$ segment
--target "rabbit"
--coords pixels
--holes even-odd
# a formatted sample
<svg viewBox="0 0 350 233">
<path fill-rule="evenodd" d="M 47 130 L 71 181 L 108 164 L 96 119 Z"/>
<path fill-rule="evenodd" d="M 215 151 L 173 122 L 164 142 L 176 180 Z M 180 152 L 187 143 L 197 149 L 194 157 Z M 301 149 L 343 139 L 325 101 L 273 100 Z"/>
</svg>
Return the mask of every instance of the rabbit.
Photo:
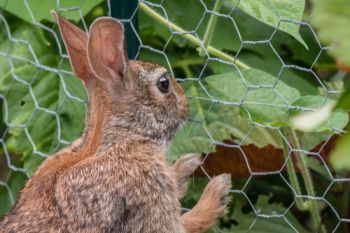
<svg viewBox="0 0 350 233">
<path fill-rule="evenodd" d="M 212 178 L 204 190 L 197 204 L 189 211 L 181 215 L 180 199 L 186 194 L 186 180 L 201 163 L 199 155 L 191 154 L 181 157 L 170 167 L 166 161 L 166 149 L 176 130 L 186 121 L 188 113 L 188 100 L 183 90 L 174 78 L 169 77 L 165 68 L 154 64 L 133 60 L 128 60 L 125 54 L 123 25 L 118 21 L 108 17 L 101 17 L 95 20 L 87 34 L 60 16 L 56 12 L 52 12 L 59 26 L 75 75 L 82 80 L 89 96 L 89 105 L 83 135 L 68 147 L 60 151 L 43 162 L 25 186 L 14 209 L 0 221 L 0 232 L 128 232 L 137 233 L 166 232 L 191 233 L 204 232 L 222 215 L 229 200 L 229 191 L 231 187 L 230 175 L 224 174 Z"/>
</svg>

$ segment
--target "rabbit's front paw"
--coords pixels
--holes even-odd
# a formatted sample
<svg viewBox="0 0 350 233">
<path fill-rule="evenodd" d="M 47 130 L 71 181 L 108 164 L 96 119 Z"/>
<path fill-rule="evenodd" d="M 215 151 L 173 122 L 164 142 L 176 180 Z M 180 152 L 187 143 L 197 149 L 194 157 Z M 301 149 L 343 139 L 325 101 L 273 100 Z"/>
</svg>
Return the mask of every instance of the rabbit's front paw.
<svg viewBox="0 0 350 233">
<path fill-rule="evenodd" d="M 212 179 L 211 180 L 206 187 L 201 197 L 200 201 L 206 202 L 207 206 L 209 212 L 216 213 L 218 217 L 219 216 L 223 215 L 225 212 L 226 206 L 230 200 L 231 178 L 232 177 L 228 174 L 224 174 L 217 176 Z"/>
<path fill-rule="evenodd" d="M 188 154 L 181 157 L 177 160 L 173 166 L 173 168 L 177 176 L 182 178 L 186 178 L 190 176 L 197 168 L 201 163 L 201 156 L 198 154 Z"/>
<path fill-rule="evenodd" d="M 193 209 L 186 213 L 182 217 L 182 222 L 184 229 L 188 232 L 203 232 L 211 227 L 214 223 L 217 218 L 221 216 L 225 213 L 226 207 L 230 199 L 229 195 L 231 187 L 231 178 L 229 174 L 223 174 L 213 178 L 208 184 L 205 189 L 200 199 Z"/>
<path fill-rule="evenodd" d="M 179 198 L 183 197 L 185 194 L 187 190 L 187 178 L 194 173 L 194 172 L 198 167 L 201 163 L 201 156 L 198 154 L 188 154 L 184 156 L 183 156 L 177 160 L 173 166 L 173 169 L 175 173 L 178 186 L 178 193 Z"/>
</svg>

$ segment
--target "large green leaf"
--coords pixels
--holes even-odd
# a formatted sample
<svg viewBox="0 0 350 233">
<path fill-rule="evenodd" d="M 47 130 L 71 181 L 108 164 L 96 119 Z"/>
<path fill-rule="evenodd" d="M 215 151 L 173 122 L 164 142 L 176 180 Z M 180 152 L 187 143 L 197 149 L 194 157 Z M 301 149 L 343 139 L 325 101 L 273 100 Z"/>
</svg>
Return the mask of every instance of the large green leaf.
<svg viewBox="0 0 350 233">
<path fill-rule="evenodd" d="M 318 35 L 321 41 L 332 48 L 328 50 L 330 54 L 339 59 L 341 63 L 345 64 L 350 65 L 350 40 L 349 42 L 350 34 L 349 26 L 350 10 L 350 1 L 346 0 L 314 0 L 312 1 L 314 8 L 314 13 L 311 21 L 313 25 L 318 31 Z"/>
<path fill-rule="evenodd" d="M 22 19 L 30 23 L 34 22 L 38 22 L 42 20 L 46 20 L 54 22 L 54 20 L 50 13 L 50 11 L 55 9 L 70 8 L 72 9 L 75 8 L 79 9 L 83 15 L 87 14 L 92 8 L 104 0 L 62 0 L 58 1 L 50 0 L 45 1 L 39 0 L 30 0 L 26 1 L 28 8 L 23 0 L 0 0 L 0 7 Z M 75 11 L 69 11 L 64 13 L 65 18 L 75 21 L 77 21 L 81 19 L 80 15 Z"/>
<path fill-rule="evenodd" d="M 228 101 L 236 104 L 240 104 L 246 111 L 244 112 L 254 121 L 265 124 L 279 124 L 283 121 L 288 108 L 298 99 L 300 95 L 298 91 L 282 82 L 271 75 L 260 70 L 252 69 L 247 69 L 240 72 L 234 72 L 223 74 L 210 76 L 205 79 L 205 83 L 207 84 L 209 93 L 217 100 Z"/>
<path fill-rule="evenodd" d="M 212 151 L 211 145 L 212 143 L 210 138 L 204 129 L 201 124 L 194 122 L 188 122 L 183 129 L 178 130 L 175 136 L 172 140 L 171 145 L 168 152 L 170 162 L 173 161 L 182 156 L 189 153 L 203 153 Z"/>
<path fill-rule="evenodd" d="M 303 13 L 305 5 L 305 0 L 293 0 L 295 1 L 287 0 L 261 0 L 257 1 L 253 0 L 242 0 L 244 1 L 233 0 L 235 4 L 239 3 L 238 7 L 245 12 L 255 18 L 269 25 L 285 32 L 291 35 L 306 47 L 308 47 L 299 33 L 300 24 L 290 22 L 282 21 L 285 20 L 292 20 L 298 22 L 302 20 Z"/>
<path fill-rule="evenodd" d="M 239 58 L 246 64 L 257 69 L 262 70 L 269 73 L 273 75 L 277 75 L 280 71 L 282 66 L 279 60 L 275 58 L 271 50 L 264 49 L 260 55 L 255 52 L 249 52 L 241 53 Z M 319 85 L 316 80 L 310 80 L 310 78 L 306 78 L 295 72 L 291 69 L 283 69 L 280 78 L 284 83 L 291 87 L 295 88 L 302 94 L 318 94 L 317 86 Z M 251 49 L 256 51 L 258 47 L 252 47 Z M 290 61 L 287 62 L 290 63 Z"/>
</svg>

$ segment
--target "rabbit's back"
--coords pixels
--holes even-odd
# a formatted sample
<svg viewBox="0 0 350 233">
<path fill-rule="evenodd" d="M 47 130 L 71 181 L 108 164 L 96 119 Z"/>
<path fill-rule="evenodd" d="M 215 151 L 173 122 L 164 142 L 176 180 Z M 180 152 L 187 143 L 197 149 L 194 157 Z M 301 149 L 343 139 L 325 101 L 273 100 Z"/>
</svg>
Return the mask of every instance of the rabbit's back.
<svg viewBox="0 0 350 233">
<path fill-rule="evenodd" d="M 18 201 L 14 209 L 3 218 L 0 222 L 0 226 L 1 232 L 7 233 L 8 232 L 59 232 L 60 226 L 60 219 L 59 212 L 56 207 L 56 202 L 54 192 L 56 181 L 62 171 L 64 171 L 77 162 L 77 156 L 72 152 L 71 148 L 67 148 L 52 156 L 44 162 L 35 173 L 31 179 L 26 183 L 25 187 L 22 191 Z"/>
<path fill-rule="evenodd" d="M 18 205 L 8 214 L 4 217 L 0 223 L 0 228 L 2 233 L 14 233 L 47 232 L 60 232 L 60 222 L 58 213 L 52 203 L 49 203 L 47 199 L 39 196 L 30 204 Z"/>
</svg>

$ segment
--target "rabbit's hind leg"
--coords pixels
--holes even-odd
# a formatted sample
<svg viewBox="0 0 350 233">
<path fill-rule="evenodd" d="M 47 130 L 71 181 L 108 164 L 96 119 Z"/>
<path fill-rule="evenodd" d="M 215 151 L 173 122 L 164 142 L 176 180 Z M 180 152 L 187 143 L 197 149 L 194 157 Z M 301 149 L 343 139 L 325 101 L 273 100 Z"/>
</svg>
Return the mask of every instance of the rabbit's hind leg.
<svg viewBox="0 0 350 233">
<path fill-rule="evenodd" d="M 197 204 L 188 212 L 182 215 L 182 223 L 186 233 L 199 233 L 205 231 L 213 225 L 216 219 L 224 214 L 226 210 L 226 206 L 230 200 L 231 178 L 229 174 L 223 174 L 213 178 L 208 184 L 202 194 Z"/>
<path fill-rule="evenodd" d="M 173 164 L 172 168 L 175 174 L 176 178 L 178 194 L 178 198 L 180 199 L 186 194 L 187 188 L 187 180 L 189 176 L 191 176 L 201 163 L 201 156 L 198 154 L 188 154 L 181 157 Z"/>
</svg>

